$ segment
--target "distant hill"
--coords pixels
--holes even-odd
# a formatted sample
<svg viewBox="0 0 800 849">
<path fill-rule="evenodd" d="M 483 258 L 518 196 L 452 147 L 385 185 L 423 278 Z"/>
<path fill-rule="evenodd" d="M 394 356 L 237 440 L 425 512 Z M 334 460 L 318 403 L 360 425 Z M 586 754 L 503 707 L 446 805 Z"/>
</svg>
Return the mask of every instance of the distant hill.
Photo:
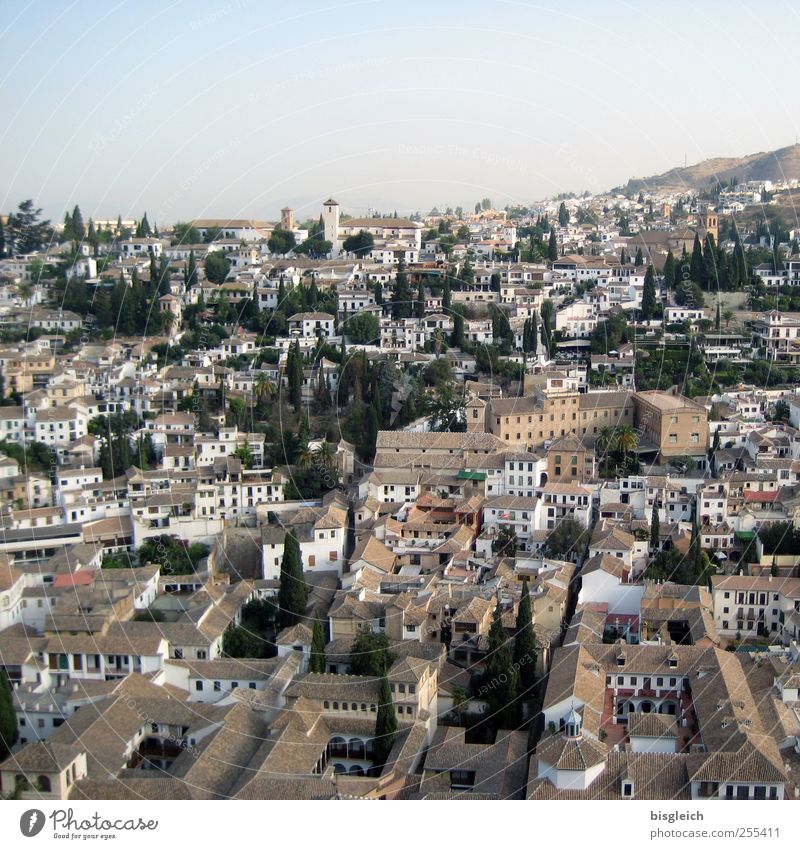
<svg viewBox="0 0 800 849">
<path fill-rule="evenodd" d="M 628 181 L 627 190 L 636 192 L 650 188 L 702 189 L 707 187 L 713 181 L 729 180 L 734 176 L 741 182 L 751 180 L 766 180 L 779 181 L 785 179 L 800 178 L 800 144 L 795 144 L 775 151 L 758 153 L 738 158 L 729 158 L 723 157 L 708 159 L 690 166 L 674 168 L 662 174 L 646 178 L 635 178 Z"/>
</svg>

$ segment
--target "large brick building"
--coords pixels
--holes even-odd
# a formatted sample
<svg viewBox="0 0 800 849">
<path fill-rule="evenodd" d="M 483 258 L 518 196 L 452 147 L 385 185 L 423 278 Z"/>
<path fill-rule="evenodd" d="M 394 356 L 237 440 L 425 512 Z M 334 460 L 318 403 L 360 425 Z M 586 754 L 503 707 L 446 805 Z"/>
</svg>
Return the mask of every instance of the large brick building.
<svg viewBox="0 0 800 849">
<path fill-rule="evenodd" d="M 512 445 L 535 449 L 572 433 L 591 446 L 603 428 L 627 425 L 638 429 L 640 449 L 649 449 L 663 457 L 704 454 L 708 446 L 708 418 L 706 409 L 688 398 L 660 391 L 635 392 L 629 391 L 603 391 L 584 393 L 570 390 L 554 392 L 540 389 L 530 396 L 491 400 L 487 418 L 488 428 L 496 436 Z"/>
</svg>

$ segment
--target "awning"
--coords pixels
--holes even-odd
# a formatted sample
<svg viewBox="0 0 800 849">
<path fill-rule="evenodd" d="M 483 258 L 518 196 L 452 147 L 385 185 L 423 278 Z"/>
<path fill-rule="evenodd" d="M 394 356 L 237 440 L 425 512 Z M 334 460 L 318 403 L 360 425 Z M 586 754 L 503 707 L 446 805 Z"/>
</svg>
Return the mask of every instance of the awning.
<svg viewBox="0 0 800 849">
<path fill-rule="evenodd" d="M 756 531 L 734 531 L 734 537 L 742 541 L 749 541 L 753 540 L 756 536 Z"/>
<path fill-rule="evenodd" d="M 461 470 L 457 473 L 456 478 L 464 480 L 485 481 L 487 478 L 487 474 L 483 472 L 477 472 Z"/>
</svg>

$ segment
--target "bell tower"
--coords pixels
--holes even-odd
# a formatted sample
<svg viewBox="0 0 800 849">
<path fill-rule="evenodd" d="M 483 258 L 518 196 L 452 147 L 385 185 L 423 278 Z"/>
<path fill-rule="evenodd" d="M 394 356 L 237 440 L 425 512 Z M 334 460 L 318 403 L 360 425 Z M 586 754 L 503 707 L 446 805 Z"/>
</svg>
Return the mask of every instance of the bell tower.
<svg viewBox="0 0 800 849">
<path fill-rule="evenodd" d="M 718 214 L 714 211 L 707 207 L 705 211 L 698 211 L 698 228 L 713 236 L 715 244 L 718 242 L 718 229 L 719 223 Z"/>
<path fill-rule="evenodd" d="M 281 220 L 280 225 L 281 229 L 291 231 L 295 229 L 295 217 L 293 209 L 285 206 L 281 211 Z"/>
<path fill-rule="evenodd" d="M 339 250 L 338 241 L 338 237 L 340 214 L 340 208 L 338 202 L 331 198 L 324 202 L 322 215 L 324 227 L 324 238 L 332 244 L 332 255 L 336 256 Z"/>
</svg>

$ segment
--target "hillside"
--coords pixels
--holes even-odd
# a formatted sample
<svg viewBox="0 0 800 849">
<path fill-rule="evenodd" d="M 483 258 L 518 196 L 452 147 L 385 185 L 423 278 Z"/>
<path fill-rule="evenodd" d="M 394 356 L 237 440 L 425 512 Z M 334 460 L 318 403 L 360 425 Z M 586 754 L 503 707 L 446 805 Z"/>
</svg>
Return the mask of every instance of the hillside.
<svg viewBox="0 0 800 849">
<path fill-rule="evenodd" d="M 795 144 L 775 151 L 758 153 L 738 158 L 719 157 L 705 160 L 699 163 L 685 167 L 674 168 L 664 173 L 646 178 L 636 178 L 629 180 L 626 188 L 631 191 L 638 191 L 643 189 L 666 188 L 700 189 L 706 187 L 714 180 L 728 180 L 735 175 L 740 182 L 750 180 L 770 180 L 774 181 L 800 177 L 800 144 Z"/>
</svg>

